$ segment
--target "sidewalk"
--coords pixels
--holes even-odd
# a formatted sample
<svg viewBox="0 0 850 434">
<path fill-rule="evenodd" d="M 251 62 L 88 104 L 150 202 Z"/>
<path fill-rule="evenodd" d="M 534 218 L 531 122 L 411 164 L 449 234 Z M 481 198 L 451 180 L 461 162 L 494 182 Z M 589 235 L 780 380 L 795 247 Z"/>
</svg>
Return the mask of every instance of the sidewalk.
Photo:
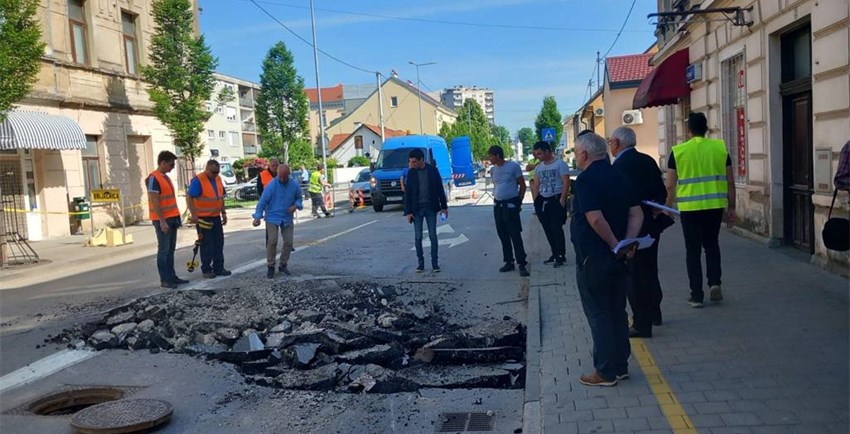
<svg viewBox="0 0 850 434">
<path fill-rule="evenodd" d="M 654 328 L 652 339 L 632 339 L 631 378 L 610 389 L 581 386 L 577 377 L 592 370 L 590 334 L 575 284 L 575 266 L 569 266 L 556 270 L 540 263 L 550 253 L 538 221 L 529 219 L 533 285 L 529 297 L 529 366 L 526 403 L 526 432 L 567 433 L 625 432 L 644 433 L 848 433 L 848 281 L 790 257 L 780 250 L 772 250 L 723 231 L 721 237 L 724 272 L 724 303 L 696 311 L 685 303 L 688 294 L 683 241 L 679 224 L 671 228 L 662 236 L 659 263 L 665 299 L 662 304 L 665 325 Z"/>
</svg>

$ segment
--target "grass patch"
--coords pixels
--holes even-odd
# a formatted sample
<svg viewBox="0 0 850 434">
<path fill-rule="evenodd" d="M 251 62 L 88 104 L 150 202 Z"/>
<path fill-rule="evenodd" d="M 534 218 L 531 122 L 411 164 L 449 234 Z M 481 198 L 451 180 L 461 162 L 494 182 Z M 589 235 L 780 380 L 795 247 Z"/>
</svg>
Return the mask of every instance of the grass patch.
<svg viewBox="0 0 850 434">
<path fill-rule="evenodd" d="M 231 198 L 225 198 L 224 202 L 225 204 L 225 209 L 244 208 L 252 208 L 256 207 L 257 201 L 256 200 L 250 201 L 239 200 Z"/>
</svg>

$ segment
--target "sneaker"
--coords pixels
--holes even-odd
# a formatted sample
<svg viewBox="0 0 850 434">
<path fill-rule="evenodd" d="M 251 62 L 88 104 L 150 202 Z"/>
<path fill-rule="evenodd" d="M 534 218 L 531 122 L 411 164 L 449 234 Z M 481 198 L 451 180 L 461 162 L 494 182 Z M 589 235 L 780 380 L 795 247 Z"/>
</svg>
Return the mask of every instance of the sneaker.
<svg viewBox="0 0 850 434">
<path fill-rule="evenodd" d="M 213 272 L 206 272 L 208 273 L 203 273 L 203 277 L 208 279 L 212 279 L 217 277 L 217 274 Z"/>
<path fill-rule="evenodd" d="M 216 271 L 215 274 L 217 276 L 228 276 L 232 275 L 232 272 L 228 270 L 223 270 L 219 271 Z"/>
<path fill-rule="evenodd" d="M 423 273 L 425 269 L 424 266 L 424 264 L 419 264 L 416 269 L 416 272 L 419 273 Z"/>
<path fill-rule="evenodd" d="M 618 381 L 631 379 L 630 378 L 630 374 L 627 372 L 623 373 L 616 376 L 616 380 Z"/>
<path fill-rule="evenodd" d="M 704 307 L 704 303 L 702 301 L 698 301 L 696 300 L 692 297 L 690 297 L 687 301 L 688 304 L 693 308 L 700 308 Z"/>
<path fill-rule="evenodd" d="M 553 255 L 548 258 L 549 259 L 544 260 L 544 262 L 543 263 L 547 265 L 552 264 L 556 261 L 557 258 Z"/>
<path fill-rule="evenodd" d="M 613 380 L 608 380 L 601 376 L 595 371 L 592 375 L 584 375 L 580 377 L 580 383 L 587 386 L 596 386 L 609 387 L 616 386 L 618 381 L 616 378 Z"/>
<path fill-rule="evenodd" d="M 275 271 L 274 267 L 273 266 L 271 267 L 267 267 L 267 277 L 268 279 L 272 279 L 274 277 Z"/>
<path fill-rule="evenodd" d="M 161 282 L 161 283 L 160 287 L 166 289 L 175 289 L 177 288 L 177 284 L 172 282 Z"/>
<path fill-rule="evenodd" d="M 722 291 L 721 286 L 717 285 L 710 287 L 710 301 L 715 302 L 721 302 L 723 299 Z"/>
<path fill-rule="evenodd" d="M 529 277 L 530 275 L 526 265 L 519 265 L 519 273 L 521 277 Z"/>
<path fill-rule="evenodd" d="M 513 262 L 508 262 L 498 270 L 500 271 L 498 272 L 509 272 L 515 270 L 515 266 Z"/>
<path fill-rule="evenodd" d="M 186 284 L 189 283 L 189 280 L 182 279 L 177 277 L 175 277 L 172 281 L 172 283 L 174 283 L 178 285 Z"/>
<path fill-rule="evenodd" d="M 566 260 L 565 257 L 558 257 L 560 258 L 556 258 L 554 263 L 553 267 L 556 268 L 563 266 L 566 264 Z"/>
<path fill-rule="evenodd" d="M 437 264 L 433 264 L 432 267 L 432 268 L 435 273 L 439 273 L 441 272 L 441 268 Z"/>
<path fill-rule="evenodd" d="M 278 271 L 279 271 L 285 275 L 290 276 L 291 276 L 294 274 L 289 271 L 287 265 L 285 264 L 283 264 L 279 266 Z"/>
</svg>

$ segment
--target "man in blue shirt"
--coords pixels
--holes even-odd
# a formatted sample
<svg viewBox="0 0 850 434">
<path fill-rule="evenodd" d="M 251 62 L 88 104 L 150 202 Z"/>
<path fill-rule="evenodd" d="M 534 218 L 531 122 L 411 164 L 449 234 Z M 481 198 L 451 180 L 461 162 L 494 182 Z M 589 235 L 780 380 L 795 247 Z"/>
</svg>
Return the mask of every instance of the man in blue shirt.
<svg viewBox="0 0 850 434">
<path fill-rule="evenodd" d="M 253 214 L 253 226 L 260 226 L 260 220 L 264 218 L 266 222 L 267 278 L 274 278 L 275 270 L 277 245 L 278 241 L 278 232 L 283 237 L 283 245 L 281 249 L 279 271 L 286 275 L 292 275 L 287 266 L 290 254 L 292 250 L 294 233 L 293 216 L 296 211 L 303 209 L 300 185 L 296 181 L 290 180 L 290 169 L 288 165 L 283 164 L 278 167 L 277 177 L 266 186 Z"/>
</svg>

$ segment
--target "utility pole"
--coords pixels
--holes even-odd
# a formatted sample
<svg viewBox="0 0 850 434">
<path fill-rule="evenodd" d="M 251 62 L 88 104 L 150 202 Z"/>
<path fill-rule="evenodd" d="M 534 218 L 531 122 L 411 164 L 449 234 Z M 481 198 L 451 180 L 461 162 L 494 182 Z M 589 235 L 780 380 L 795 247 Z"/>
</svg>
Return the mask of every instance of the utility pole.
<svg viewBox="0 0 850 434">
<path fill-rule="evenodd" d="M 327 167 L 327 146 L 325 138 L 325 126 L 321 90 L 318 55 L 317 38 L 315 17 L 313 0 L 310 0 L 310 6 L 312 30 L 313 48 L 314 62 L 316 79 L 320 129 L 320 137 L 322 148 L 322 160 L 325 176 L 328 176 Z"/>
<path fill-rule="evenodd" d="M 382 145 L 385 140 L 385 132 L 383 110 L 382 87 L 380 78 L 382 73 L 376 71 L 376 79 L 378 90 L 379 115 L 381 132 L 381 137 Z"/>
<path fill-rule="evenodd" d="M 422 111 L 421 104 L 422 100 L 421 95 L 421 84 L 419 72 L 419 67 L 422 66 L 432 65 L 437 62 L 431 62 L 418 64 L 410 60 L 410 64 L 416 66 L 417 83 L 417 87 L 419 110 L 419 117 L 420 131 L 420 135 L 424 135 L 424 131 L 422 117 Z"/>
<path fill-rule="evenodd" d="M 600 75 L 601 73 L 601 63 L 600 52 L 598 51 L 596 52 L 597 56 L 596 60 L 597 66 L 597 88 L 601 87 Z"/>
</svg>

